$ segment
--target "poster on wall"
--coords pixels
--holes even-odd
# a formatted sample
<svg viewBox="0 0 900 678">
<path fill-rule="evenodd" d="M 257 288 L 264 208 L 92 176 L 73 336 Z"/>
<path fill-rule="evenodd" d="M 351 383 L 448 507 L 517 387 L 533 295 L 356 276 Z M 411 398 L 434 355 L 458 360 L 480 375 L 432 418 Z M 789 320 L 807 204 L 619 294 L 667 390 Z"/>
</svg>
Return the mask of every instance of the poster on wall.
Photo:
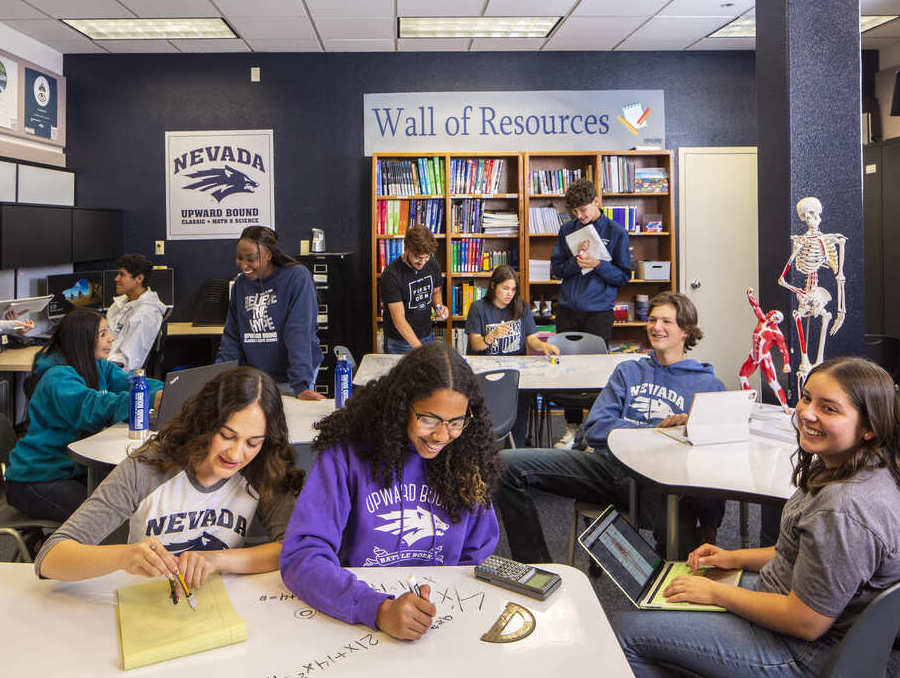
<svg viewBox="0 0 900 678">
<path fill-rule="evenodd" d="M 665 148 L 664 90 L 611 90 L 555 91 L 530 91 L 367 93 L 363 100 L 364 134 L 364 155 L 385 152 L 437 153 L 460 151 L 546 151 L 628 149 L 635 147 Z"/>
<path fill-rule="evenodd" d="M 27 134 L 55 141 L 58 139 L 58 132 L 59 102 L 57 78 L 25 66 L 24 99 L 24 129 Z"/>
<path fill-rule="evenodd" d="M 165 132 L 167 239 L 237 239 L 243 229 L 249 226 L 266 226 L 274 228 L 273 130 L 234 130 L 230 131 L 181 131 Z"/>
<path fill-rule="evenodd" d="M 16 129 L 18 125 L 17 115 L 18 101 L 18 63 L 14 60 L 0 54 L 0 127 L 8 129 Z"/>
</svg>

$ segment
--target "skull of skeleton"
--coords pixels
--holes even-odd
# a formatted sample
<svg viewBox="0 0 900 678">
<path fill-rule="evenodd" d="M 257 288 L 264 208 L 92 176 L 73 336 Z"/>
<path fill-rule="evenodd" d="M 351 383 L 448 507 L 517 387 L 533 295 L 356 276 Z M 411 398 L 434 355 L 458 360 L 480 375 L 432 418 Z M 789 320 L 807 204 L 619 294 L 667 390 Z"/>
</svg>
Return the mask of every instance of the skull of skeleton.
<svg viewBox="0 0 900 678">
<path fill-rule="evenodd" d="M 797 203 L 796 207 L 797 213 L 801 220 L 806 223 L 809 228 L 813 230 L 817 230 L 821 220 L 822 206 L 820 201 L 814 197 L 804 197 Z"/>
</svg>

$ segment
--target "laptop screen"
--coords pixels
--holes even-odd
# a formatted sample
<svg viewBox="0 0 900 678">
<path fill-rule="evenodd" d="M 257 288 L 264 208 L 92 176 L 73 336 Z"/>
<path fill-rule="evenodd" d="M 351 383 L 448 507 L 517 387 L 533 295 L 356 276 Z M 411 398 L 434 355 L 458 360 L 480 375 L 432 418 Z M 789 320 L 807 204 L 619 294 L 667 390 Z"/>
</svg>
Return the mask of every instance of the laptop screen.
<svg viewBox="0 0 900 678">
<path fill-rule="evenodd" d="M 581 539 L 583 544 L 634 602 L 639 601 L 643 590 L 658 569 L 664 562 L 632 526 L 616 510 L 610 510 L 590 526 Z"/>
</svg>

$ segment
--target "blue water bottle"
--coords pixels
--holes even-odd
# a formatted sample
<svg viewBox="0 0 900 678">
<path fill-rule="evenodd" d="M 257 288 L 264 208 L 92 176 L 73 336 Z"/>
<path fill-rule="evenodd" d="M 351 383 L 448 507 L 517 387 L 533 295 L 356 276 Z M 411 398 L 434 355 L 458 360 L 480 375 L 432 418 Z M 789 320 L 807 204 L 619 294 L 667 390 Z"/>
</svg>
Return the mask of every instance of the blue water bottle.
<svg viewBox="0 0 900 678">
<path fill-rule="evenodd" d="M 149 432 L 149 389 L 143 369 L 137 369 L 132 376 L 130 390 L 129 425 L 129 439 L 144 440 Z"/>
<path fill-rule="evenodd" d="M 345 404 L 352 394 L 352 389 L 351 368 L 345 353 L 338 353 L 334 376 L 334 381 L 335 403 L 336 408 L 342 408 Z"/>
</svg>

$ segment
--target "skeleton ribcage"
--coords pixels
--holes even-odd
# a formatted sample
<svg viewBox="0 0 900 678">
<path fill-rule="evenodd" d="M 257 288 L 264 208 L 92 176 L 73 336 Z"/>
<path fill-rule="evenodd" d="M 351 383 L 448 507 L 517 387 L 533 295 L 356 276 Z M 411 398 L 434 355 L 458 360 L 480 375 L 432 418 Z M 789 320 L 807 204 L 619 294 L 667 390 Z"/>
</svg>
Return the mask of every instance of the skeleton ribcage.
<svg viewBox="0 0 900 678">
<path fill-rule="evenodd" d="M 820 236 L 792 236 L 801 242 L 800 248 L 795 259 L 795 265 L 798 271 L 808 276 L 814 274 L 818 269 L 827 264 L 836 272 L 837 253 L 834 243 Z"/>
</svg>

